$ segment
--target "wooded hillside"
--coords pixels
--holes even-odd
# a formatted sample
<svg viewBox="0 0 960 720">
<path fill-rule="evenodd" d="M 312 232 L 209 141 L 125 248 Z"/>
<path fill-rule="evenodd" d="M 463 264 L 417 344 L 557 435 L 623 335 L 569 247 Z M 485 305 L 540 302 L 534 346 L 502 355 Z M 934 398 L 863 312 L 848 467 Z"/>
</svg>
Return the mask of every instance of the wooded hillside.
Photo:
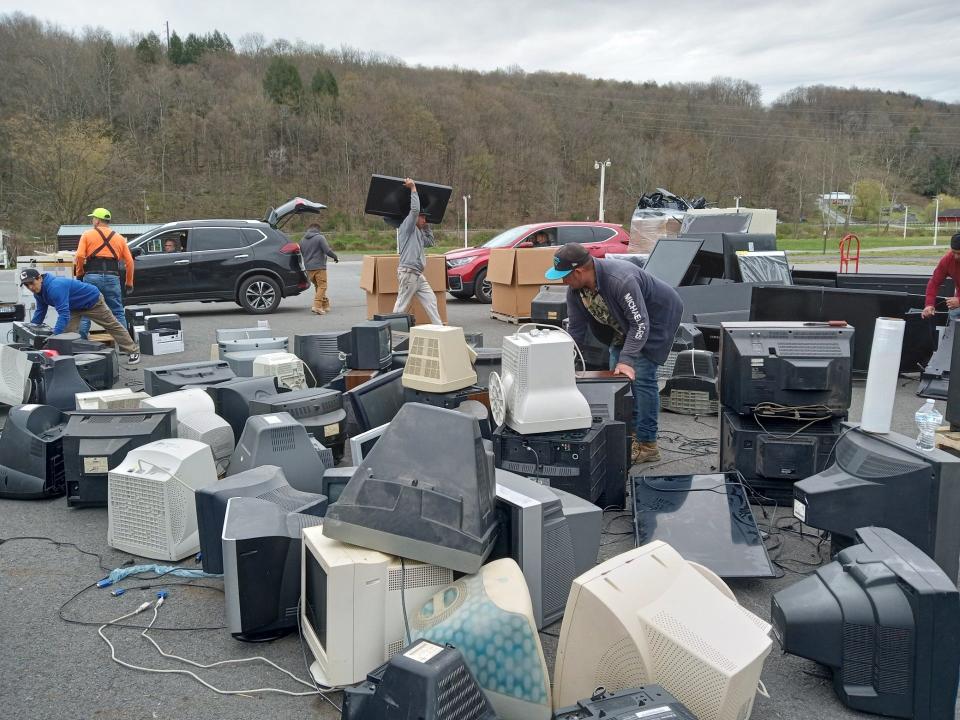
<svg viewBox="0 0 960 720">
<path fill-rule="evenodd" d="M 596 218 L 598 182 L 594 161 L 609 158 L 607 220 L 627 223 L 639 194 L 661 187 L 728 206 L 738 194 L 743 205 L 778 208 L 782 218 L 820 221 L 814 203 L 820 193 L 874 179 L 893 202 L 912 195 L 960 194 L 960 105 L 934 102 L 903 93 L 821 87 L 800 87 L 763 107 L 758 86 L 728 78 L 663 85 L 642 77 L 635 83 L 595 80 L 575 75 L 408 67 L 398 60 L 349 49 L 334 50 L 277 42 L 269 45 L 254 34 L 231 40 L 213 29 L 204 37 L 174 35 L 168 50 L 158 37 L 117 37 L 100 30 L 74 35 L 20 14 L 0 18 L 0 227 L 25 235 L 53 234 L 60 223 L 84 222 L 92 206 L 107 206 L 121 222 L 163 221 L 190 217 L 262 217 L 266 209 L 298 194 L 323 202 L 332 209 L 323 223 L 343 229 L 381 224 L 361 213 L 370 173 L 408 175 L 454 186 L 454 197 L 444 225 L 462 224 L 460 196 L 469 193 L 471 226 L 505 227 L 529 220 Z"/>
</svg>

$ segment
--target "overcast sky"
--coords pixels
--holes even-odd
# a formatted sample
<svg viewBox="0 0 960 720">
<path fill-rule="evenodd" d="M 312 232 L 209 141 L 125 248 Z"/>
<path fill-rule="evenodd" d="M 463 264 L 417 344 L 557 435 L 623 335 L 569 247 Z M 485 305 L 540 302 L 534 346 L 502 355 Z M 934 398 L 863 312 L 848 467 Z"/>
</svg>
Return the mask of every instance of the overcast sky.
<svg viewBox="0 0 960 720">
<path fill-rule="evenodd" d="M 245 33 L 260 32 L 269 40 L 283 38 L 338 48 L 343 45 L 398 57 L 410 65 L 451 66 L 488 70 L 516 65 L 529 72 L 546 69 L 623 80 L 660 82 L 706 80 L 719 75 L 744 79 L 762 86 L 765 102 L 798 85 L 825 84 L 901 91 L 950 102 L 960 102 L 960 84 L 955 76 L 960 65 L 960 0 L 851 0 L 841 1 L 680 0 L 653 2 L 610 0 L 536 2 L 521 0 L 464 3 L 453 0 L 381 0 L 345 2 L 239 0 L 231 3 L 150 0 L 85 2 L 53 0 L 32 3 L 0 0 L 0 13 L 20 11 L 78 32 L 86 26 L 102 26 L 121 36 L 154 31 L 162 36 L 166 21 L 182 36 L 220 29 L 236 43 Z"/>
</svg>

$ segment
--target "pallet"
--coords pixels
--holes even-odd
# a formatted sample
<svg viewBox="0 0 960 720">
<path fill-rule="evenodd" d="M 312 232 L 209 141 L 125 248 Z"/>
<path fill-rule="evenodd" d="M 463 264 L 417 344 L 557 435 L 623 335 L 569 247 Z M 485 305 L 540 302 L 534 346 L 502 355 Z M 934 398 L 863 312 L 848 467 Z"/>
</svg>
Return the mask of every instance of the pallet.
<svg viewBox="0 0 960 720">
<path fill-rule="evenodd" d="M 491 312 L 491 319 L 507 322 L 513 324 L 521 324 L 531 322 L 533 318 L 527 317 L 515 317 L 503 313 Z"/>
<path fill-rule="evenodd" d="M 956 456 L 960 456 L 960 432 L 955 431 L 951 431 L 949 425 L 944 425 L 935 433 L 935 447 Z"/>
</svg>

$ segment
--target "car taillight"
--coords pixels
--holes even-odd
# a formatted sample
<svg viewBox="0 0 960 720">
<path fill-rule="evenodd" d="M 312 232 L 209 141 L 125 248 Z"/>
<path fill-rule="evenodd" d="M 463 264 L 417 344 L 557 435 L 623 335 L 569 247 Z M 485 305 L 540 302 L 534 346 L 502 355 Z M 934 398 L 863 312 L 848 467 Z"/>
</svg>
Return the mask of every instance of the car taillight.
<svg viewBox="0 0 960 720">
<path fill-rule="evenodd" d="M 280 248 L 280 252 L 284 254 L 296 254 L 300 252 L 299 244 L 290 242 L 291 243 L 287 243 Z"/>
<path fill-rule="evenodd" d="M 310 285 L 311 284 L 307 281 L 300 281 L 298 284 L 298 288 L 299 290 L 303 290 L 307 289 Z"/>
</svg>

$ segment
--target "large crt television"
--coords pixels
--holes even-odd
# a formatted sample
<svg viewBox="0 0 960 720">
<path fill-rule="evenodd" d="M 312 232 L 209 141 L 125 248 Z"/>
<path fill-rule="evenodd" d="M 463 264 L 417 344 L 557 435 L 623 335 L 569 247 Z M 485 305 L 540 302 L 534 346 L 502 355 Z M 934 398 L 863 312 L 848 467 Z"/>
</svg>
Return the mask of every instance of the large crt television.
<svg viewBox="0 0 960 720">
<path fill-rule="evenodd" d="M 955 717 L 958 677 L 960 670 L 960 602 L 956 585 L 927 555 L 890 529 L 871 527 L 856 530 L 856 544 L 840 552 L 835 561 L 817 569 L 814 574 L 775 594 L 770 604 L 774 632 L 785 652 L 816 661 L 832 669 L 834 689 L 841 700 L 852 709 L 886 716 L 924 720 Z"/>
</svg>

